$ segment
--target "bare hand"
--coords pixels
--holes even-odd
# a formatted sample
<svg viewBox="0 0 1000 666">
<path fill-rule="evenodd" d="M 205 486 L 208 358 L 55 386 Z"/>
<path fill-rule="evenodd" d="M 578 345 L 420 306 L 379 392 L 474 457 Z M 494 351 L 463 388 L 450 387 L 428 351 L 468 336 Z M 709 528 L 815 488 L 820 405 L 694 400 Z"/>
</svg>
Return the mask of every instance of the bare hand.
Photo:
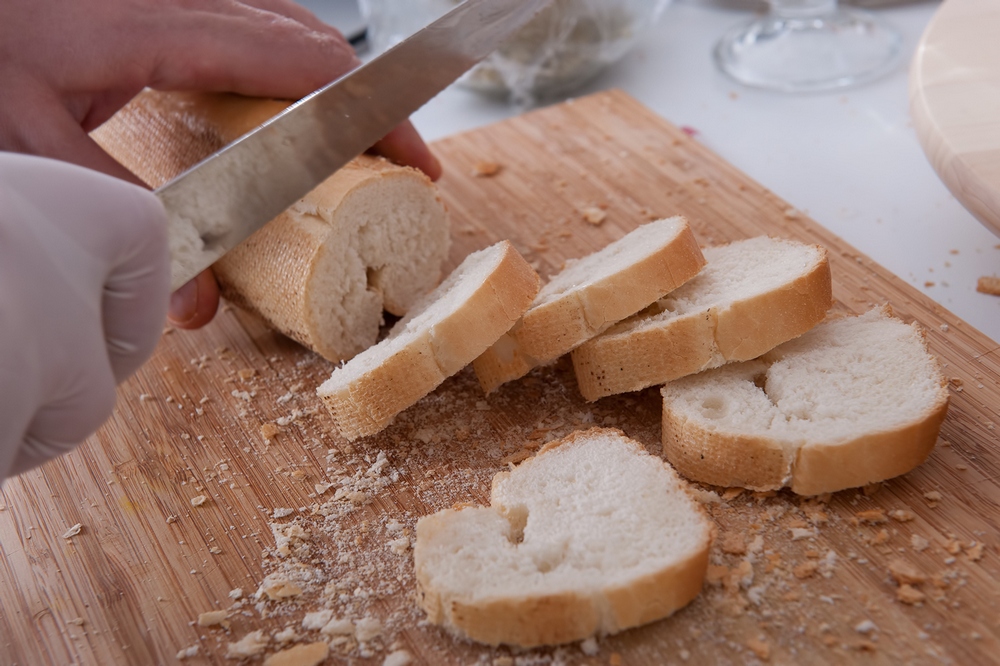
<svg viewBox="0 0 1000 666">
<path fill-rule="evenodd" d="M 106 120 L 145 87 L 168 90 L 226 91 L 252 96 L 297 99 L 321 87 L 358 65 L 357 57 L 342 35 L 290 0 L 52 0 L 10 0 L 4 3 L 0 32 L 0 150 L 51 157 L 101 171 L 134 183 L 140 182 L 92 141 L 87 133 Z M 196 328 L 210 321 L 218 306 L 218 287 L 209 272 L 177 291 L 171 300 L 170 319 L 181 328 Z M 440 165 L 408 122 L 381 141 L 375 149 L 395 161 L 420 168 L 435 180 L 440 174 Z"/>
</svg>

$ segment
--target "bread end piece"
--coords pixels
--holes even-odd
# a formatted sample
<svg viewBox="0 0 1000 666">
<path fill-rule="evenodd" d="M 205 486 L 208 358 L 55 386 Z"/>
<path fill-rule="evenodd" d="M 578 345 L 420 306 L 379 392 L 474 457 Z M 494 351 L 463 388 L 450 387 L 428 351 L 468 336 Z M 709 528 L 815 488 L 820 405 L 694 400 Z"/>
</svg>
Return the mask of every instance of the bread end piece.
<svg viewBox="0 0 1000 666">
<path fill-rule="evenodd" d="M 462 369 L 506 332 L 529 306 L 539 287 L 538 275 L 508 241 L 503 242 L 471 254 L 439 287 L 415 305 L 409 313 L 393 327 L 386 339 L 358 355 L 339 368 L 316 391 L 333 416 L 342 435 L 350 441 L 379 432 L 398 414 L 432 391 L 447 378 Z"/>
<path fill-rule="evenodd" d="M 694 277 L 706 263 L 687 219 L 677 216 L 642 225 L 601 250 L 575 261 L 546 284 L 522 319 L 495 348 L 490 348 L 473 364 L 484 391 L 489 393 L 505 383 L 526 375 L 532 368 L 552 362 L 623 319 L 641 310 Z"/>
<path fill-rule="evenodd" d="M 376 343 L 384 310 L 401 316 L 438 284 L 450 244 L 449 225 L 446 210 L 429 178 L 414 169 L 393 165 L 381 158 L 361 156 L 334 174 L 290 208 L 225 255 L 213 266 L 225 296 L 236 304 L 263 317 L 273 327 L 332 361 L 347 360 Z"/>
<path fill-rule="evenodd" d="M 537 455 L 510 471 L 494 476 L 490 507 L 468 507 L 443 511 L 419 519 L 414 557 L 421 602 L 430 620 L 460 636 L 491 645 L 506 644 L 528 647 L 559 644 L 612 633 L 667 617 L 690 602 L 701 590 L 715 528 L 674 470 L 616 429 L 594 428 L 546 445 Z M 622 486 L 622 473 L 632 485 Z"/>
</svg>

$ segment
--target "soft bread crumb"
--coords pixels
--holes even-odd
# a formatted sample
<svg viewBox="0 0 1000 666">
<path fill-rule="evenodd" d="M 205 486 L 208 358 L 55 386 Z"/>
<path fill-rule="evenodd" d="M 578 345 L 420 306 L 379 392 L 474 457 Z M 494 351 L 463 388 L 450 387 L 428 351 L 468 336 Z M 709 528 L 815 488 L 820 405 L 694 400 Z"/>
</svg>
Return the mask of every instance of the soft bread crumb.
<svg viewBox="0 0 1000 666">
<path fill-rule="evenodd" d="M 900 558 L 896 558 L 889 563 L 889 572 L 899 585 L 905 584 L 914 585 L 922 583 L 927 580 L 927 576 L 921 572 L 912 564 Z"/>
<path fill-rule="evenodd" d="M 387 655 L 383 661 L 382 666 L 408 666 L 412 661 L 412 656 L 410 652 L 404 649 L 398 649 Z"/>
<path fill-rule="evenodd" d="M 246 635 L 238 641 L 227 645 L 226 657 L 232 659 L 236 659 L 256 657 L 263 653 L 270 641 L 270 637 L 265 634 L 262 630 L 256 630 Z"/>
<path fill-rule="evenodd" d="M 209 499 L 206 495 L 197 495 L 199 496 L 191 497 L 190 502 L 191 506 L 196 507 L 204 505 Z"/>
<path fill-rule="evenodd" d="M 67 539 L 71 538 L 80 534 L 83 528 L 81 523 L 76 523 L 65 532 L 62 536 L 62 538 Z"/>
<path fill-rule="evenodd" d="M 764 661 L 769 660 L 771 649 L 770 644 L 765 640 L 758 638 L 751 638 L 746 643 L 748 648 L 760 659 Z"/>
<path fill-rule="evenodd" d="M 926 595 L 924 593 L 908 584 L 903 584 L 898 588 L 896 593 L 897 599 L 903 603 L 911 605 L 917 604 L 922 602 L 926 599 Z"/>
<path fill-rule="evenodd" d="M 183 660 L 195 657 L 199 654 L 200 648 L 199 644 L 195 644 L 188 647 L 182 649 L 177 652 L 175 656 L 177 660 Z"/>
<path fill-rule="evenodd" d="M 207 627 L 219 625 L 223 624 L 227 616 L 227 610 L 216 610 L 214 611 L 210 611 L 199 614 L 197 622 L 198 626 Z"/>
<path fill-rule="evenodd" d="M 591 225 L 598 226 L 604 222 L 608 215 L 606 211 L 600 208 L 591 206 L 582 209 L 581 213 L 585 221 Z"/>
<path fill-rule="evenodd" d="M 329 655 L 329 645 L 325 642 L 315 642 L 295 646 L 273 654 L 264 659 L 263 666 L 316 666 L 326 660 Z"/>
<path fill-rule="evenodd" d="M 479 161 L 473 165 L 472 174 L 475 177 L 486 178 L 496 176 L 503 170 L 503 166 L 499 163 L 487 161 Z"/>
</svg>

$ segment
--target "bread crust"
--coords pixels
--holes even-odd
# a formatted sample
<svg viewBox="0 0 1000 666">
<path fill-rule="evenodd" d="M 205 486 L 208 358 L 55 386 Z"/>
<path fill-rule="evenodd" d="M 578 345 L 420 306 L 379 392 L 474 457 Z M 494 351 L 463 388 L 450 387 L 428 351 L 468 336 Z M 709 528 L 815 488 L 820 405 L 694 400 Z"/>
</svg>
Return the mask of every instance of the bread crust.
<svg viewBox="0 0 1000 666">
<path fill-rule="evenodd" d="M 496 265 L 486 279 L 458 309 L 420 331 L 404 345 L 397 344 L 392 335 L 369 352 L 381 354 L 388 348 L 388 356 L 381 358 L 369 369 L 353 379 L 344 379 L 346 372 L 339 367 L 317 392 L 333 416 L 342 435 L 350 441 L 379 432 L 390 423 L 393 417 L 432 391 L 448 377 L 462 369 L 506 332 L 530 304 L 539 288 L 539 276 L 510 243 L 504 240 L 497 245 Z M 406 318 L 396 326 L 405 325 Z M 413 308 L 419 314 L 421 306 Z"/>
<path fill-rule="evenodd" d="M 300 203 L 283 213 L 213 264 L 224 298 L 263 318 L 270 326 L 334 362 L 348 359 L 376 342 L 383 310 L 402 316 L 424 292 L 430 291 L 438 282 L 450 241 L 445 207 L 429 178 L 415 169 L 393 165 L 382 158 L 361 155 L 305 196 Z M 162 185 L 205 156 L 215 152 L 285 109 L 290 102 L 250 98 L 228 94 L 187 93 L 144 91 L 93 135 L 107 151 L 154 188 Z M 332 323 L 329 312 L 318 311 L 314 301 L 321 292 L 322 270 L 344 263 L 323 260 L 334 245 L 350 243 L 345 237 L 358 225 L 354 219 L 343 219 L 336 214 L 355 197 L 363 196 L 368 188 L 387 193 L 405 188 L 425 210 L 436 212 L 429 222 L 433 232 L 420 235 L 428 247 L 434 245 L 438 250 L 421 262 L 434 265 L 418 272 L 419 279 L 398 279 L 390 284 L 367 284 L 367 293 L 353 297 L 350 320 Z M 353 279 L 363 284 L 365 276 L 344 274 L 343 281 Z M 305 213 L 306 209 L 320 211 L 333 219 Z M 407 256 L 389 262 L 406 263 Z"/>
<path fill-rule="evenodd" d="M 410 184 L 441 209 L 443 239 L 447 234 L 447 223 L 444 219 L 444 206 L 429 179 L 414 169 L 395 166 L 380 158 L 361 156 L 305 196 L 300 205 L 281 214 L 219 260 L 213 266 L 224 297 L 243 308 L 261 316 L 276 329 L 332 361 L 347 360 L 376 342 L 382 309 L 401 316 L 414 304 L 413 296 L 399 301 L 388 297 L 392 292 L 384 290 L 371 294 L 371 311 L 366 318 L 359 315 L 366 325 L 344 331 L 350 339 L 344 340 L 327 327 L 322 312 L 312 305 L 314 290 L 321 289 L 320 267 L 332 263 L 323 261 L 324 255 L 345 241 L 345 229 L 337 227 L 350 221 L 337 219 L 333 225 L 313 215 L 301 213 L 302 208 L 335 212 L 353 197 L 362 195 L 368 187 L 387 190 L 397 184 Z M 429 291 L 439 280 L 441 270 L 437 269 L 425 277 L 424 290 Z M 448 244 L 445 240 L 442 244 L 441 259 Z"/>
<path fill-rule="evenodd" d="M 792 491 L 802 495 L 816 495 L 852 487 L 858 487 L 904 474 L 922 464 L 929 456 L 935 445 L 940 428 L 947 413 L 948 403 L 947 391 L 943 390 L 940 398 L 920 421 L 895 430 L 872 434 L 855 440 L 845 445 L 808 444 L 800 449 L 790 484 Z"/>
<path fill-rule="evenodd" d="M 618 334 L 613 330 L 589 340 L 572 352 L 572 359 L 580 392 L 588 402 L 616 394 L 634 391 L 661 384 L 729 362 L 750 360 L 811 329 L 823 319 L 833 303 L 831 274 L 826 249 L 814 244 L 820 255 L 816 262 L 794 280 L 774 290 L 731 303 L 724 307 L 713 307 L 671 319 L 658 325 L 650 325 Z"/>
<path fill-rule="evenodd" d="M 695 276 L 706 263 L 688 222 L 680 217 L 683 223 L 674 239 L 659 250 L 621 270 L 580 290 L 574 290 L 533 306 L 507 335 L 499 348 L 491 348 L 475 361 L 474 367 L 483 390 L 488 394 L 504 383 L 522 377 L 534 367 L 552 362 L 619 321 L 639 311 Z"/>
<path fill-rule="evenodd" d="M 669 386 L 660 390 L 663 400 L 661 434 L 665 458 L 685 477 L 706 484 L 727 487 L 742 487 L 757 491 L 775 490 L 788 487 L 797 494 L 809 496 L 851 488 L 889 479 L 907 473 L 925 461 L 935 445 L 941 425 L 947 413 L 949 398 L 946 379 L 938 372 L 938 389 L 934 399 L 918 417 L 895 428 L 866 432 L 852 439 L 833 442 L 806 441 L 785 443 L 772 437 L 710 428 L 674 410 L 668 396 Z M 766 365 L 761 361 L 761 372 L 766 371 Z"/>
<path fill-rule="evenodd" d="M 660 569 L 617 585 L 608 585 L 589 595 L 573 591 L 525 596 L 501 596 L 479 599 L 444 596 L 435 586 L 420 549 L 415 551 L 416 572 L 421 604 L 431 622 L 442 625 L 461 636 L 492 645 L 506 644 L 529 647 L 567 643 L 602 634 L 610 634 L 667 617 L 689 603 L 700 593 L 709 561 L 710 547 L 715 535 L 715 527 L 699 504 L 692 499 L 694 508 L 702 518 L 706 536 L 701 545 L 687 556 Z M 571 444 L 579 438 L 598 436 L 610 432 L 624 439 L 637 453 L 646 454 L 645 449 L 616 429 L 594 428 L 572 433 L 564 439 L 549 443 L 521 465 L 532 465 L 541 454 L 554 448 Z M 418 524 L 418 543 L 431 541 L 448 525 L 453 509 L 421 518 Z M 494 492 L 512 472 L 499 472 L 492 480 Z M 688 492 L 682 481 L 681 491 Z"/>
</svg>

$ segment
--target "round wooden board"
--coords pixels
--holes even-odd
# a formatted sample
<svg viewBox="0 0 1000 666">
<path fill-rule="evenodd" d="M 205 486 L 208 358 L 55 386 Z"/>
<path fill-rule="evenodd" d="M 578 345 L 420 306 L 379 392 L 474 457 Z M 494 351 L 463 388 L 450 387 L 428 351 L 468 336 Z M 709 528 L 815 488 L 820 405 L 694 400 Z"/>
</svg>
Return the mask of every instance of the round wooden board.
<svg viewBox="0 0 1000 666">
<path fill-rule="evenodd" d="M 930 22 L 918 46 L 911 70 L 910 89 L 910 106 L 917 135 L 933 167 L 956 198 L 988 228 L 1000 236 L 1000 37 L 1000 3 L 995 0 L 946 0 Z"/>
</svg>

